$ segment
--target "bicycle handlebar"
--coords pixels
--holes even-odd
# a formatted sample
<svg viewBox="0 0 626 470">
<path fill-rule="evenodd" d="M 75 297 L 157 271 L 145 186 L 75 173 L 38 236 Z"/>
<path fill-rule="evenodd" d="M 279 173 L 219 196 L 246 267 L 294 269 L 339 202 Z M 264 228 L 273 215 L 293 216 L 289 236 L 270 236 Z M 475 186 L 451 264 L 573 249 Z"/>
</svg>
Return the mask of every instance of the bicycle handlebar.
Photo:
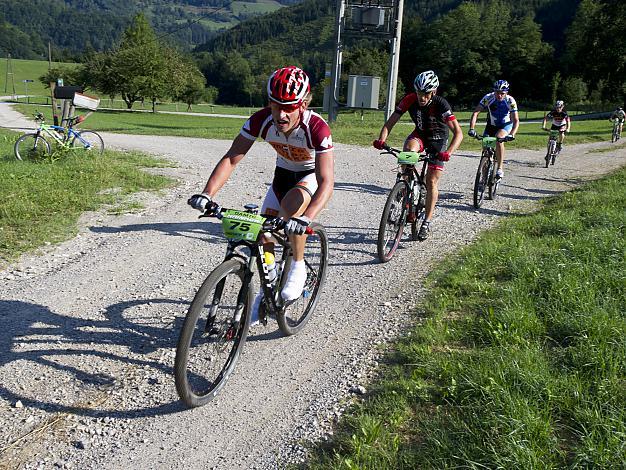
<svg viewBox="0 0 626 470">
<path fill-rule="evenodd" d="M 382 155 L 390 154 L 396 157 L 403 151 L 392 147 L 386 144 L 383 144 L 383 148 L 384 152 L 381 152 L 381 156 Z M 432 155 L 427 153 L 419 154 L 418 162 L 422 161 L 426 161 L 432 163 L 437 160 L 436 155 Z"/>
<path fill-rule="evenodd" d="M 280 217 L 274 216 L 263 216 L 265 219 L 262 227 L 262 231 L 267 232 L 278 232 L 284 229 L 287 224 L 287 221 Z M 214 217 L 220 219 L 224 218 L 223 213 L 229 210 L 235 210 L 233 209 L 225 208 L 214 202 L 212 202 L 207 208 L 203 214 L 199 216 L 200 218 L 209 217 Z M 310 235 L 314 233 L 312 228 L 309 225 L 305 230 L 305 234 Z"/>
<path fill-rule="evenodd" d="M 511 141 L 515 140 L 515 136 L 509 135 L 506 136 L 502 138 L 496 137 L 497 142 L 501 142 L 502 143 Z M 476 135 L 473 137 L 477 140 L 482 141 L 484 137 L 489 137 L 487 136 L 482 136 Z"/>
</svg>

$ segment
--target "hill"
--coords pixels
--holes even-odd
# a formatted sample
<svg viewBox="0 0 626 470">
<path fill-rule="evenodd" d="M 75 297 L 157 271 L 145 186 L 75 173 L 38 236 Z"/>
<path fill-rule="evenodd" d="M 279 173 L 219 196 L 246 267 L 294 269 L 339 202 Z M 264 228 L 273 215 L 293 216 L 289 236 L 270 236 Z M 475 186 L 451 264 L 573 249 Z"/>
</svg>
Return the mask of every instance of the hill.
<svg viewBox="0 0 626 470">
<path fill-rule="evenodd" d="M 125 0 L 3 0 L 0 12 L 0 55 L 6 56 L 9 52 L 15 58 L 32 59 L 47 57 L 48 44 L 49 40 L 54 48 L 53 59 L 64 59 L 76 57 L 89 50 L 107 50 L 114 46 L 134 15 L 141 11 L 145 14 L 159 35 L 169 37 L 182 48 L 189 49 L 208 40 L 218 32 L 232 27 L 245 20 L 275 11 L 285 6 L 296 4 L 299 0 L 146 0 L 139 2 L 129 2 Z"/>
</svg>

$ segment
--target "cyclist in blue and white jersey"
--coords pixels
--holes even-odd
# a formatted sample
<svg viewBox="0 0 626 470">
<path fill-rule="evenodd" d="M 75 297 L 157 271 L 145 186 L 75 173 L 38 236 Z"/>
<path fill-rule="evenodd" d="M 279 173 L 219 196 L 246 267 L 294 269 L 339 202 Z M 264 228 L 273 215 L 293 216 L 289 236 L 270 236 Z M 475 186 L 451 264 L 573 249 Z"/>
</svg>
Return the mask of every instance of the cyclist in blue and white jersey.
<svg viewBox="0 0 626 470">
<path fill-rule="evenodd" d="M 494 83 L 493 91 L 482 98 L 471 116 L 469 135 L 474 138 L 477 135 L 475 129 L 477 118 L 479 113 L 486 111 L 488 112 L 488 118 L 486 127 L 483 135 L 494 137 L 503 138 L 509 135 L 514 139 L 519 126 L 518 108 L 515 100 L 512 96 L 508 95 L 509 87 L 509 83 L 504 80 L 499 80 Z M 496 147 L 496 156 L 498 164 L 498 168 L 496 176 L 501 179 L 504 175 L 503 168 L 505 150 L 503 142 L 497 142 Z"/>
</svg>

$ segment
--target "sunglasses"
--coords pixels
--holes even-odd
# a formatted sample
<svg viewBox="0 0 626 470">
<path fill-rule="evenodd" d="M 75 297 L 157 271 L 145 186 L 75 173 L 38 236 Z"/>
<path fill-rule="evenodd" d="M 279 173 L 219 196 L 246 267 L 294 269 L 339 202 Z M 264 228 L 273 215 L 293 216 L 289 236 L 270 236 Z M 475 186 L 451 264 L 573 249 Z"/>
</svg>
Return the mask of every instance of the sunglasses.
<svg viewBox="0 0 626 470">
<path fill-rule="evenodd" d="M 280 104 L 272 101 L 271 105 L 277 107 L 279 110 L 290 113 L 295 111 L 299 109 L 301 105 L 302 104 Z"/>
</svg>

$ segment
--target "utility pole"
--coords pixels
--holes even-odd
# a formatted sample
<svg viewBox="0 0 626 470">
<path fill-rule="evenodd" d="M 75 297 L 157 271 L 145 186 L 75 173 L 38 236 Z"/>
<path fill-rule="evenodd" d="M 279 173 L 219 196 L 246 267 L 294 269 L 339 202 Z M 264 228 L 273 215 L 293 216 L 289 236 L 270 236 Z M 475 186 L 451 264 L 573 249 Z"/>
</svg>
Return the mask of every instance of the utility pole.
<svg viewBox="0 0 626 470">
<path fill-rule="evenodd" d="M 341 73 L 342 57 L 342 33 L 345 8 L 345 4 L 344 0 L 338 0 L 336 20 L 335 54 L 335 56 L 332 64 L 331 77 L 331 81 L 329 99 L 328 120 L 332 122 L 336 121 L 339 107 L 338 96 L 338 91 Z"/>
<path fill-rule="evenodd" d="M 387 120 L 395 110 L 395 102 L 397 87 L 397 79 L 399 63 L 401 37 L 403 10 L 403 0 L 398 0 L 396 7 L 397 8 L 395 16 L 394 27 L 394 34 L 391 41 L 390 54 L 390 64 L 388 78 L 388 89 L 385 116 L 385 120 Z"/>
</svg>

